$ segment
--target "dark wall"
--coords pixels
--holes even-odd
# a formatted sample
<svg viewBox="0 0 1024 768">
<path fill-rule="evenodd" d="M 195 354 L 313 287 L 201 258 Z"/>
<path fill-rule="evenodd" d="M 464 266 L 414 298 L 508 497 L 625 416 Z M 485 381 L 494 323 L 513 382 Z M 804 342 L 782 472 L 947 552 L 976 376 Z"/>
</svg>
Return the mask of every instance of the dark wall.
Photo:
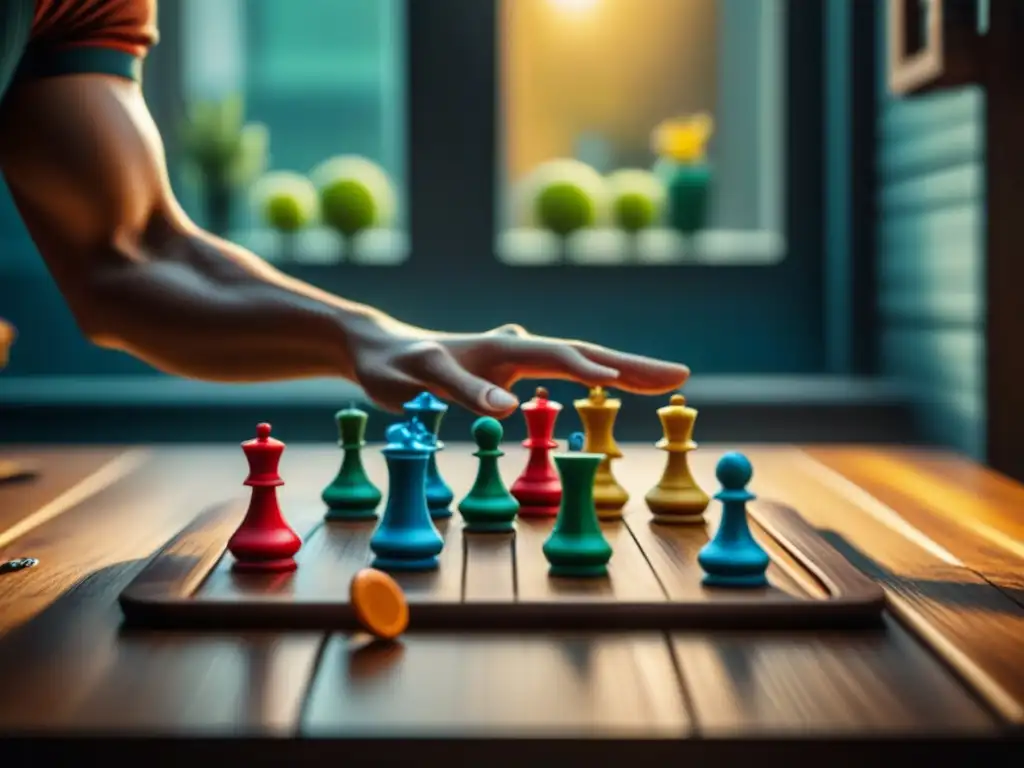
<svg viewBox="0 0 1024 768">
<path fill-rule="evenodd" d="M 985 147 L 984 132 L 984 92 L 976 87 L 904 99 L 889 98 L 885 84 L 885 46 L 881 46 L 879 61 L 879 226 L 878 259 L 881 371 L 905 381 L 913 390 L 919 428 L 924 438 L 955 447 L 980 459 L 983 453 L 985 414 L 984 361 Z M 879 24 L 885 25 L 885 13 L 880 14 Z"/>
</svg>

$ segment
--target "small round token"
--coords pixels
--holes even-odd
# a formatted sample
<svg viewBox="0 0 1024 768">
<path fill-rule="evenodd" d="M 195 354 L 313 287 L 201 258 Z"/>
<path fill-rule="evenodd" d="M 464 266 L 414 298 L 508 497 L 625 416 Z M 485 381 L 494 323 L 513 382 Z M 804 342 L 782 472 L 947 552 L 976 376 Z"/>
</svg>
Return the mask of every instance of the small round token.
<svg viewBox="0 0 1024 768">
<path fill-rule="evenodd" d="M 382 639 L 393 639 L 402 634 L 408 625 L 409 613 L 405 596 L 399 584 L 391 577 L 382 571 L 371 568 L 365 568 L 357 573 L 353 578 L 350 585 L 350 601 L 358 619 L 367 631 Z"/>
</svg>

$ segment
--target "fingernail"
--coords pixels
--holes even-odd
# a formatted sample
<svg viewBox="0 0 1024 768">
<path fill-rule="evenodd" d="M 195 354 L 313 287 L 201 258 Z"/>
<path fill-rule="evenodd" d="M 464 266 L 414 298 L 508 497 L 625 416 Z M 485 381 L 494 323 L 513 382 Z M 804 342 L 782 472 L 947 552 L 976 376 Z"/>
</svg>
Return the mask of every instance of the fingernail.
<svg viewBox="0 0 1024 768">
<path fill-rule="evenodd" d="M 604 366 L 596 366 L 595 370 L 601 378 L 616 379 L 620 376 L 620 372 L 618 370 Z"/>
<path fill-rule="evenodd" d="M 518 406 L 518 399 L 510 393 L 498 387 L 493 387 L 486 392 L 485 400 L 488 407 L 498 410 L 504 410 Z"/>
</svg>

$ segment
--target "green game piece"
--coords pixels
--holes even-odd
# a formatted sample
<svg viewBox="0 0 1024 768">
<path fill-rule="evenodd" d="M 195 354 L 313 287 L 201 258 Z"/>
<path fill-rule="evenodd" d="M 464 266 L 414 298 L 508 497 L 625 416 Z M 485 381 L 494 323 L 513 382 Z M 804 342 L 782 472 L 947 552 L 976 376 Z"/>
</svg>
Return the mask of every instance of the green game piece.
<svg viewBox="0 0 1024 768">
<path fill-rule="evenodd" d="M 505 533 L 514 531 L 514 521 L 519 509 L 519 504 L 506 487 L 499 473 L 498 460 L 504 454 L 498 447 L 503 436 L 503 428 L 495 418 L 482 417 L 472 425 L 472 435 L 479 449 L 473 454 L 479 461 L 478 471 L 474 484 L 467 495 L 460 503 L 458 508 L 466 524 L 464 530 L 473 533 Z"/>
<path fill-rule="evenodd" d="M 594 483 L 598 467 L 605 458 L 604 453 L 582 453 L 582 435 L 578 434 L 570 438 L 570 453 L 554 454 L 553 458 L 561 478 L 563 492 L 560 507 L 552 533 L 543 545 L 542 550 L 550 565 L 549 575 L 559 577 L 598 577 L 607 575 L 607 565 L 612 555 L 612 549 L 602 533 L 594 501 Z"/>
<path fill-rule="evenodd" d="M 376 510 L 382 499 L 382 493 L 370 480 L 363 465 L 361 452 L 366 443 L 365 436 L 368 414 L 351 406 L 335 413 L 339 436 L 339 446 L 345 451 L 342 464 L 333 482 L 323 490 L 322 499 L 327 506 L 326 520 L 372 520 L 377 518 Z"/>
</svg>

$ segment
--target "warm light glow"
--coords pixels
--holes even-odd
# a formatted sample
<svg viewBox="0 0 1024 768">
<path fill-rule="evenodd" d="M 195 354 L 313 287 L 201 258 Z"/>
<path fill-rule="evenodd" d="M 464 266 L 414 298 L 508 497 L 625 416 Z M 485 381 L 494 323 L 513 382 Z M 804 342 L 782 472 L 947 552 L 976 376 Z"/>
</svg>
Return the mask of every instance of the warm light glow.
<svg viewBox="0 0 1024 768">
<path fill-rule="evenodd" d="M 557 9 L 568 12 L 583 12 L 591 9 L 597 4 L 598 0 L 548 0 Z"/>
</svg>

